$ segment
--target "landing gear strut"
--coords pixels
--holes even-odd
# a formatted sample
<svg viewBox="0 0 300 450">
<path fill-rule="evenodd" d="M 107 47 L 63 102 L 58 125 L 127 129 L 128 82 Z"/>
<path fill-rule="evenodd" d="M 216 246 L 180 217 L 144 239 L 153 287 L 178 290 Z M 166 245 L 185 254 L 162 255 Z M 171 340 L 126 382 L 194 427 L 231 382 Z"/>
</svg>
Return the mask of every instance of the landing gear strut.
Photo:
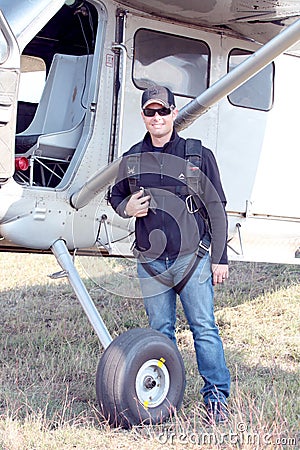
<svg viewBox="0 0 300 450">
<path fill-rule="evenodd" d="M 120 426 L 126 428 L 139 424 L 157 424 L 162 423 L 172 416 L 181 406 L 185 387 L 185 374 L 183 360 L 175 344 L 163 334 L 151 329 L 132 329 L 122 334 L 113 340 L 85 287 L 75 267 L 64 241 L 58 240 L 52 245 L 52 250 L 58 262 L 67 276 L 72 287 L 105 350 L 98 366 L 96 377 L 96 391 L 101 415 L 113 426 Z"/>
</svg>

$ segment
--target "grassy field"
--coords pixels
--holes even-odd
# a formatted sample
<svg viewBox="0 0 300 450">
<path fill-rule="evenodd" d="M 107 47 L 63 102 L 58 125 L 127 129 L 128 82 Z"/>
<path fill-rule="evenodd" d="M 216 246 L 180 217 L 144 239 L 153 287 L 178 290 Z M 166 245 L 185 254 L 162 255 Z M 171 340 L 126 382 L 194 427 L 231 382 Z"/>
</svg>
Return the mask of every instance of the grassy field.
<svg viewBox="0 0 300 450">
<path fill-rule="evenodd" d="M 180 307 L 178 313 L 177 335 L 180 349 L 185 362 L 187 385 L 182 408 L 170 421 L 161 426 L 140 426 L 128 431 L 112 429 L 99 417 L 94 384 L 97 365 L 103 350 L 79 303 L 65 278 L 51 280 L 48 275 L 59 270 L 54 257 L 49 255 L 32 255 L 0 254 L 1 270 L 0 361 L 0 450 L 39 450 L 148 449 L 295 449 L 300 449 L 299 421 L 300 289 L 300 266 L 293 266 L 235 262 L 230 265 L 231 276 L 226 285 L 216 288 L 216 315 L 223 340 L 228 364 L 232 375 L 232 392 L 230 400 L 231 419 L 229 424 L 216 427 L 204 428 L 201 421 L 202 410 L 199 393 L 202 383 L 198 376 L 191 335 Z M 113 337 L 130 328 L 148 326 L 135 274 L 134 261 L 80 257 L 76 264 L 96 305 Z"/>
</svg>

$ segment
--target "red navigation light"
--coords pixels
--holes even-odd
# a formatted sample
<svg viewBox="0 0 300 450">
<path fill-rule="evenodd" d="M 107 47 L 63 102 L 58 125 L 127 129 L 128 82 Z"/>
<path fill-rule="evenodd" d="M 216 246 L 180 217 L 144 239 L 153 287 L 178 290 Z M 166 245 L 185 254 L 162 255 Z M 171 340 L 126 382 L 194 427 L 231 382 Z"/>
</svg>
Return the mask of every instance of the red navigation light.
<svg viewBox="0 0 300 450">
<path fill-rule="evenodd" d="M 29 160 L 25 157 L 16 157 L 15 160 L 15 169 L 18 171 L 26 171 L 28 169 L 29 165 Z"/>
</svg>

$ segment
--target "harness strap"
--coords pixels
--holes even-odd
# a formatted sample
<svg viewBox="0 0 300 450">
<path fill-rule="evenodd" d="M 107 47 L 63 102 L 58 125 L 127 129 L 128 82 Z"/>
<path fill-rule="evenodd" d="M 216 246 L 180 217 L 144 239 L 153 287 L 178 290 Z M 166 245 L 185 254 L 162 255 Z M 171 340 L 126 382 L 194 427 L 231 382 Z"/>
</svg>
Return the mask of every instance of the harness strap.
<svg viewBox="0 0 300 450">
<path fill-rule="evenodd" d="M 193 196 L 204 194 L 201 185 L 201 173 L 202 159 L 203 149 L 201 141 L 196 139 L 188 138 L 185 145 L 185 158 L 187 162 L 186 167 L 186 178 L 187 186 L 189 190 L 189 194 Z"/>
<path fill-rule="evenodd" d="M 141 253 L 135 250 L 139 259 L 143 267 L 151 277 L 155 277 L 158 281 L 167 286 L 174 289 L 177 294 L 179 295 L 193 274 L 197 267 L 201 259 L 206 255 L 209 250 L 210 244 L 210 240 L 208 235 L 205 235 L 203 239 L 200 242 L 194 256 L 191 260 L 185 271 L 182 279 L 175 285 L 170 282 L 162 277 L 160 273 L 156 270 L 146 261 Z"/>
<path fill-rule="evenodd" d="M 140 179 L 140 175 L 141 171 L 140 169 L 141 161 L 140 154 L 131 154 L 127 159 L 127 172 L 130 190 L 132 194 L 136 191 L 136 187 L 138 187 Z"/>
<path fill-rule="evenodd" d="M 188 186 L 184 185 L 180 186 L 166 186 L 165 185 L 161 186 L 155 187 L 155 194 L 159 196 L 161 191 L 161 195 L 163 195 L 164 192 L 168 192 L 172 193 L 176 195 L 184 195 L 186 196 L 190 194 L 190 192 Z M 151 189 L 150 187 L 149 190 Z"/>
<path fill-rule="evenodd" d="M 199 243 L 198 248 L 195 254 L 195 258 L 193 258 L 187 268 L 181 281 L 174 286 L 174 289 L 178 295 L 180 293 L 187 283 L 193 274 L 197 267 L 201 259 L 206 255 L 209 250 L 210 244 L 210 240 L 205 236 Z"/>
</svg>

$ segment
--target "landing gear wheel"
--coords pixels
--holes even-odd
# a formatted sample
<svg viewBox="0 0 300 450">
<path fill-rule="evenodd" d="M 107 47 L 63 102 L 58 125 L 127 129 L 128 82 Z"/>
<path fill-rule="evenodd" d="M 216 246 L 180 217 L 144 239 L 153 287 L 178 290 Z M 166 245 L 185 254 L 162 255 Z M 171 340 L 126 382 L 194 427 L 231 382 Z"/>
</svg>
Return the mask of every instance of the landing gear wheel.
<svg viewBox="0 0 300 450">
<path fill-rule="evenodd" d="M 139 424 L 157 424 L 162 423 L 171 417 L 175 411 L 180 408 L 184 394 L 185 384 L 185 373 L 182 358 L 177 348 L 171 340 L 164 335 L 152 329 L 132 329 L 118 336 L 105 351 L 99 363 L 96 376 L 96 391 L 101 413 L 104 418 L 108 420 L 111 425 L 126 428 Z"/>
</svg>

